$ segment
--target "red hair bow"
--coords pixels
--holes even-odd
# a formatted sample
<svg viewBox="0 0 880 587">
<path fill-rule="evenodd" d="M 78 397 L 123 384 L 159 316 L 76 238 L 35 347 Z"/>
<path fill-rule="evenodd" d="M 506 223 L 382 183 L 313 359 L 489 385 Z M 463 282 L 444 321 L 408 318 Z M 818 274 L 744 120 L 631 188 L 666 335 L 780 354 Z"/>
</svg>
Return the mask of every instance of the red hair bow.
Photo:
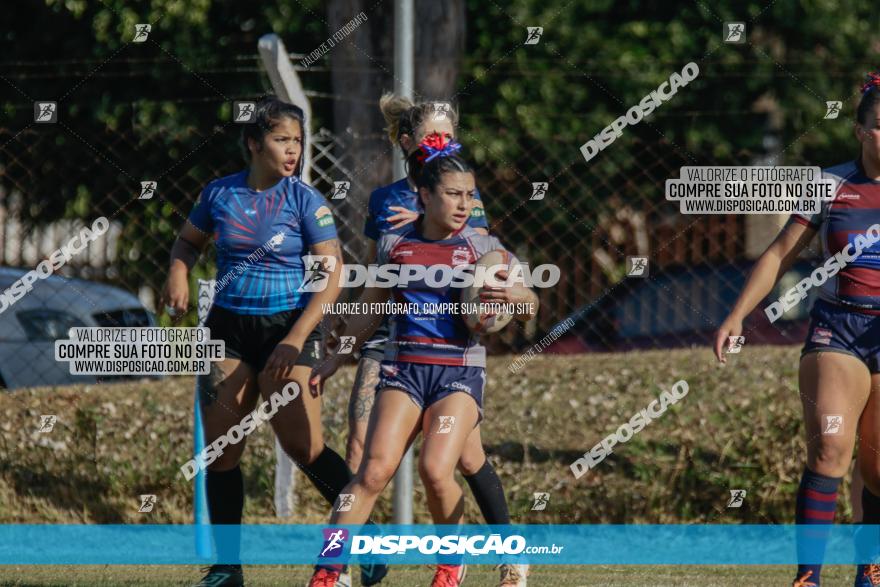
<svg viewBox="0 0 880 587">
<path fill-rule="evenodd" d="M 863 94 L 868 91 L 873 87 L 880 87 L 880 73 L 872 72 L 867 75 L 867 79 L 866 83 L 862 86 L 862 90 L 861 90 Z"/>
<path fill-rule="evenodd" d="M 419 147 L 420 152 L 416 158 L 422 163 L 426 163 L 437 157 L 446 157 L 456 152 L 461 149 L 461 145 L 453 140 L 447 135 L 434 132 L 427 136 L 420 142 Z"/>
</svg>

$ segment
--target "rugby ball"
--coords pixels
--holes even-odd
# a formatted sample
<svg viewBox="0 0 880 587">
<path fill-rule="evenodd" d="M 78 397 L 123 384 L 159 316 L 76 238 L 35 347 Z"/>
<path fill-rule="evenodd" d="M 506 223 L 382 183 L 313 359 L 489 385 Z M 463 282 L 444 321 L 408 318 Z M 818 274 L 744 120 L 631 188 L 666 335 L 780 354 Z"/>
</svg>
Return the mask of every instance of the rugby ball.
<svg viewBox="0 0 880 587">
<path fill-rule="evenodd" d="M 504 250 L 493 250 L 480 257 L 474 265 L 475 283 L 470 287 L 463 289 L 461 297 L 462 307 L 462 318 L 469 329 L 474 333 L 481 334 L 498 332 L 506 326 L 513 318 L 513 313 L 493 313 L 485 312 L 486 308 L 480 308 L 480 291 L 483 285 L 479 280 L 479 276 L 484 275 L 487 283 L 491 284 L 490 278 L 494 277 L 494 273 L 508 267 L 512 258 L 509 252 Z M 502 267 L 495 267 L 495 271 L 490 274 L 489 269 L 494 266 L 504 266 Z"/>
</svg>

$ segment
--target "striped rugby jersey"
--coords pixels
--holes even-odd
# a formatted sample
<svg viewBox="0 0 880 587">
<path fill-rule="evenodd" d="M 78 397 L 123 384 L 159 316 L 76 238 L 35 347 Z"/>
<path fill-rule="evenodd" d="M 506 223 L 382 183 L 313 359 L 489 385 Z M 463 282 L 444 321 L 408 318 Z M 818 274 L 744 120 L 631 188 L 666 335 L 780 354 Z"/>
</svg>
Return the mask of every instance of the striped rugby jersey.
<svg viewBox="0 0 880 587">
<path fill-rule="evenodd" d="M 460 314 L 449 313 L 424 315 L 420 314 L 401 313 L 390 316 L 391 332 L 385 352 L 384 360 L 441 365 L 486 367 L 486 348 L 479 343 L 479 337 L 468 329 Z M 496 237 L 479 234 L 471 225 L 466 225 L 449 239 L 438 241 L 426 240 L 419 232 L 421 223 L 417 222 L 408 225 L 397 232 L 383 234 L 377 247 L 379 264 L 424 265 L 447 265 L 451 267 L 473 263 L 487 252 L 505 248 Z M 397 287 L 392 290 L 394 303 L 419 304 L 459 303 L 462 289 L 450 286 L 438 288 L 429 286 L 423 281 L 411 281 L 406 288 Z M 510 263 L 520 263 L 512 254 Z"/>
<path fill-rule="evenodd" d="M 217 283 L 214 304 L 240 314 L 266 315 L 303 307 L 308 303 L 309 294 L 298 292 L 304 277 L 303 256 L 313 244 L 337 238 L 332 214 L 325 199 L 319 192 L 296 177 L 286 177 L 274 186 L 259 193 L 247 186 L 247 170 L 209 182 L 189 216 L 189 220 L 196 228 L 214 235 L 217 254 Z"/>
<path fill-rule="evenodd" d="M 852 161 L 823 170 L 823 178 L 836 180 L 835 199 L 822 202 L 818 214 L 792 214 L 789 222 L 796 222 L 817 229 L 819 234 L 826 259 L 839 252 L 859 234 L 865 235 L 869 227 L 880 222 L 880 181 L 873 181 L 865 175 L 859 161 Z M 880 242 L 862 250 L 861 255 L 824 283 L 818 293 L 819 298 L 832 303 L 870 311 L 880 310 Z"/>
</svg>

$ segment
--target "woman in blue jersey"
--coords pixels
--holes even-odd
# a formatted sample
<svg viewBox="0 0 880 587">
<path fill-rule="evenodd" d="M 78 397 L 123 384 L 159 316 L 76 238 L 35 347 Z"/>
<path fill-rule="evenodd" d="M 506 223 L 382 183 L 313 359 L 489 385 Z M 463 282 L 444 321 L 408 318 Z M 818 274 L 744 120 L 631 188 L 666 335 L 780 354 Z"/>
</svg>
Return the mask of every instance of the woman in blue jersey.
<svg viewBox="0 0 880 587">
<path fill-rule="evenodd" d="M 450 139 L 455 136 L 457 113 L 447 102 L 423 102 L 415 105 L 408 99 L 386 93 L 380 100 L 379 106 L 387 125 L 386 129 L 391 143 L 400 147 L 405 156 L 409 156 L 427 136 L 437 134 Z M 380 364 L 384 356 L 389 327 L 386 320 L 361 347 L 361 355 L 349 405 L 349 431 L 346 460 L 352 471 L 357 471 L 362 457 L 367 428 L 379 378 Z M 417 219 L 421 213 L 414 178 L 407 177 L 373 191 L 370 197 L 368 215 L 363 233 L 368 237 L 367 262 L 376 261 L 376 243 L 383 234 L 398 231 Z M 483 449 L 479 425 L 469 437 L 458 466 L 468 484 L 487 524 L 510 524 L 510 516 L 501 481 Z M 500 565 L 500 587 L 526 587 L 527 565 Z M 473 203 L 467 223 L 481 234 L 488 234 L 488 225 L 479 192 L 475 190 Z"/>
<path fill-rule="evenodd" d="M 392 314 L 385 358 L 382 362 L 376 401 L 368 429 L 364 456 L 354 480 L 342 491 L 353 496 L 350 510 L 333 512 L 330 524 L 360 524 L 366 521 L 378 497 L 398 468 L 401 458 L 419 432 L 424 436 L 418 467 L 424 485 L 432 518 L 436 524 L 460 524 L 463 516 L 463 494 L 453 475 L 469 437 L 482 417 L 482 399 L 485 380 L 485 350 L 458 314 L 421 313 Z M 496 238 L 480 233 L 468 224 L 475 192 L 474 174 L 468 163 L 453 153 L 457 145 L 446 145 L 436 151 L 423 147 L 408 160 L 421 168 L 414 175 L 424 214 L 419 220 L 396 232 L 384 233 L 378 244 L 378 263 L 429 266 L 471 264 L 487 252 L 504 248 Z M 448 284 L 440 286 L 422 279 L 394 288 L 371 287 L 364 294 L 368 304 L 390 300 L 417 305 L 459 302 L 460 289 Z M 531 319 L 537 311 L 537 296 L 525 286 L 493 287 L 484 286 L 480 294 L 484 301 L 530 304 L 530 312 L 516 317 L 521 320 Z M 347 323 L 344 335 L 363 340 L 380 325 L 383 315 L 357 315 Z M 464 579 L 464 565 L 439 565 L 431 587 L 455 587 Z M 318 566 L 310 587 L 336 587 L 341 567 Z M 320 385 L 335 372 L 346 355 L 334 355 L 316 369 L 311 384 Z M 504 280 L 508 275 L 499 271 L 498 276 Z"/>
<path fill-rule="evenodd" d="M 828 532 L 835 516 L 838 486 L 850 465 L 858 433 L 858 459 L 865 486 L 862 495 L 863 523 L 880 524 L 880 306 L 880 194 L 880 75 L 872 73 L 863 88 L 853 132 L 862 149 L 858 159 L 824 170 L 822 178 L 834 180 L 834 201 L 824 201 L 818 214 L 793 214 L 784 228 L 757 261 L 735 305 L 717 332 L 713 347 L 718 361 L 725 362 L 722 350 L 730 336 L 741 336 L 743 321 L 768 294 L 818 232 L 827 258 L 813 274 L 819 281 L 828 278 L 818 289 L 818 298 L 811 311 L 811 321 L 799 366 L 799 385 L 806 430 L 807 458 L 796 500 L 796 523 L 811 526 L 799 536 L 800 563 L 793 585 L 797 587 L 819 587 L 821 566 L 815 558 L 823 552 Z M 857 587 L 880 585 L 880 564 L 859 565 L 855 581 Z"/>
<path fill-rule="evenodd" d="M 342 258 L 332 215 L 324 197 L 301 180 L 304 119 L 302 109 L 269 96 L 256 103 L 255 123 L 244 125 L 241 139 L 250 164 L 247 170 L 208 183 L 172 248 L 169 274 L 162 300 L 172 313 L 186 312 L 189 300 L 189 272 L 207 243 L 214 238 L 217 254 L 217 278 L 213 305 L 206 321 L 212 339 L 225 341 L 225 359 L 212 363 L 210 374 L 198 378 L 198 389 L 204 421 L 206 447 L 223 436 L 230 440 L 216 459 L 207 466 L 207 494 L 211 522 L 215 525 L 240 525 L 244 499 L 242 472 L 239 466 L 246 439 L 230 431 L 257 407 L 259 398 L 279 407 L 269 421 L 283 448 L 305 472 L 330 504 L 352 477 L 342 458 L 323 443 L 320 394 L 306 392 L 311 369 L 321 360 L 321 335 L 316 328 L 322 317 L 321 304 L 334 302 L 338 295 Z M 328 264 L 329 286 L 311 295 L 305 291 L 303 257 L 306 253 L 336 260 Z M 240 564 L 214 564 L 199 586 L 238 586 L 244 584 Z M 218 554 L 226 561 L 240 561 L 238 540 L 227 538 L 218 541 Z M 277 393 L 286 397 L 282 406 L 277 400 Z"/>
</svg>

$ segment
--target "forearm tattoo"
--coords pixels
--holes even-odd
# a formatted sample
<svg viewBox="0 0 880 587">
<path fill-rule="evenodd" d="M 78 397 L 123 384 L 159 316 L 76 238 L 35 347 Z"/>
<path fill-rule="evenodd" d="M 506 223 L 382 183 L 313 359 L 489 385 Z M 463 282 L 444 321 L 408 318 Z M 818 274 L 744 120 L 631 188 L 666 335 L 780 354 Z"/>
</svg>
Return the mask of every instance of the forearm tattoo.
<svg viewBox="0 0 880 587">
<path fill-rule="evenodd" d="M 314 252 L 319 255 L 324 255 L 336 258 L 338 262 L 342 262 L 342 252 L 339 240 L 337 238 L 323 242 L 320 246 L 321 252 L 315 251 Z"/>
<path fill-rule="evenodd" d="M 361 421 L 368 420 L 374 404 L 376 389 L 379 379 L 379 370 L 380 366 L 379 362 L 369 359 L 361 360 L 356 376 L 355 383 L 355 390 L 350 399 L 349 406 L 349 418 L 356 421 Z"/>
</svg>

